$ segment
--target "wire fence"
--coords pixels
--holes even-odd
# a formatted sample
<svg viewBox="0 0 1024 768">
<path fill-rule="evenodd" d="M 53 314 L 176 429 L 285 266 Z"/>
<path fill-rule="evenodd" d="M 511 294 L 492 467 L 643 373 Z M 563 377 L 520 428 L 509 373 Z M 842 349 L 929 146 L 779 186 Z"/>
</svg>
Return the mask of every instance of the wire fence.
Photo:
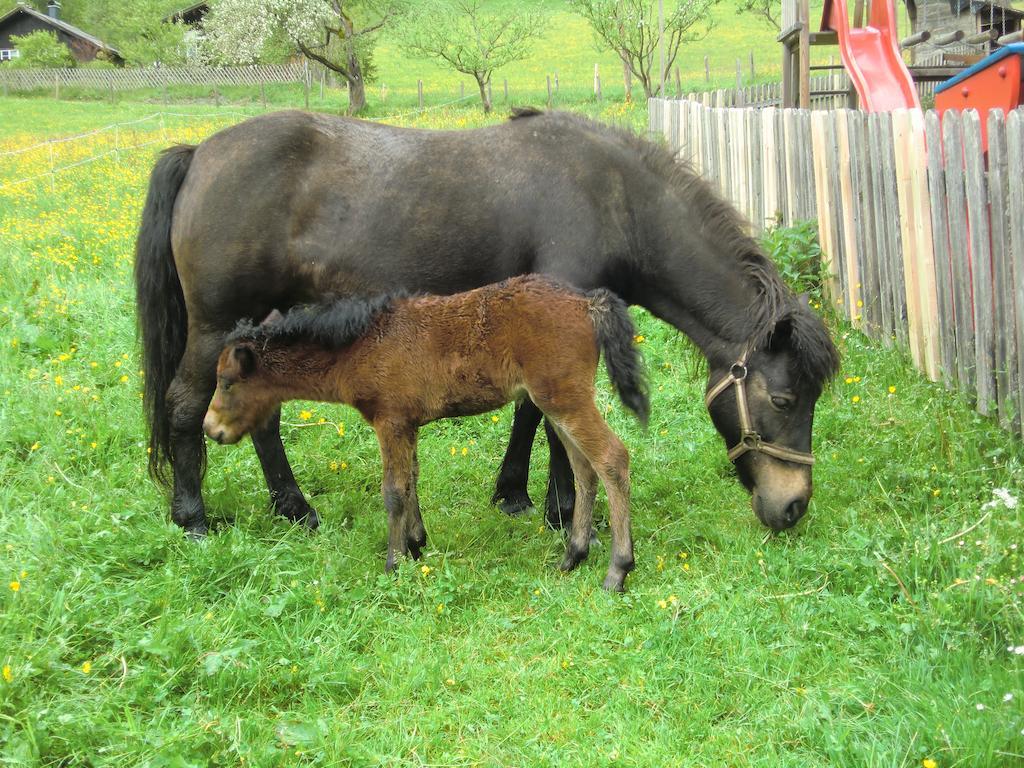
<svg viewBox="0 0 1024 768">
<path fill-rule="evenodd" d="M 160 143 L 166 144 L 173 140 L 167 125 L 167 118 L 181 119 L 199 122 L 237 121 L 255 116 L 260 112 L 253 113 L 220 110 L 215 113 L 187 113 L 167 111 L 159 111 L 138 119 L 113 123 L 85 132 L 68 136 L 57 137 L 23 147 L 0 151 L 0 158 L 17 158 L 33 152 L 47 152 L 47 169 L 43 172 L 13 179 L 3 179 L 0 183 L 0 192 L 28 183 L 49 179 L 52 187 L 56 175 L 112 156 L 116 159 L 120 154 Z M 95 142 L 96 138 L 112 133 L 112 146 L 100 152 L 77 158 L 72 162 L 60 163 L 54 148 L 89 141 Z M 476 98 L 471 94 L 426 107 L 369 119 L 374 122 L 386 122 L 399 121 L 416 115 L 441 109 Z M 159 130 L 159 135 L 140 141 L 136 137 L 125 139 L 124 129 L 133 128 L 158 120 L 158 126 L 154 126 L 154 131 Z"/>
</svg>

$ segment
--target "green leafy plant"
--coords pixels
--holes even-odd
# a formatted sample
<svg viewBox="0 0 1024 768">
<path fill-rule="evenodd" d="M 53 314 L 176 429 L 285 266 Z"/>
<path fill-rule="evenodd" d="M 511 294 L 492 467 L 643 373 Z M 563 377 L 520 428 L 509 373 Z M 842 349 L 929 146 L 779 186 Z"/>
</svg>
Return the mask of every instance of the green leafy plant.
<svg viewBox="0 0 1024 768">
<path fill-rule="evenodd" d="M 762 238 L 762 245 L 778 268 L 785 282 L 796 294 L 806 294 L 812 305 L 829 306 L 825 296 L 828 282 L 832 277 L 819 242 L 817 222 L 812 220 L 796 222 L 793 226 L 785 227 L 777 224 L 766 231 Z"/>
<path fill-rule="evenodd" d="M 75 67 L 76 63 L 68 48 L 56 38 L 55 33 L 42 30 L 38 30 L 21 36 L 12 35 L 11 39 L 20 54 L 10 63 L 14 66 L 27 68 L 30 67 L 57 68 Z"/>
</svg>

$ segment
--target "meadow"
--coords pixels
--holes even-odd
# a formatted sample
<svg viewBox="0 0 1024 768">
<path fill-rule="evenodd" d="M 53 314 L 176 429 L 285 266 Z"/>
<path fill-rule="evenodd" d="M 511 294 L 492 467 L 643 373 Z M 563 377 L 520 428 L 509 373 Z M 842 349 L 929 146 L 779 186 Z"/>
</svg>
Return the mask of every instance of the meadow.
<svg viewBox="0 0 1024 768">
<path fill-rule="evenodd" d="M 509 519 L 488 503 L 511 421 L 511 406 L 489 415 L 437 423 L 422 430 L 420 499 L 430 539 L 423 559 L 384 576 L 385 526 L 376 440 L 352 409 L 302 401 L 285 406 L 282 432 L 300 484 L 320 513 L 323 527 L 313 535 L 271 515 L 258 463 L 250 446 L 210 446 L 205 491 L 214 533 L 201 543 L 188 542 L 169 520 L 167 497 L 148 479 L 131 274 L 134 239 L 149 170 L 162 146 L 202 138 L 257 108 L 242 95 L 219 110 L 204 98 L 166 110 L 153 103 L 0 98 L 0 207 L 0 745 L 0 766 L 418 766 L 579 765 L 976 767 L 1017 766 L 1024 762 L 1023 445 L 958 397 L 914 372 L 904 351 L 877 345 L 830 316 L 843 367 L 819 402 L 815 427 L 815 495 L 805 519 L 791 532 L 772 536 L 756 520 L 702 404 L 706 372 L 686 339 L 640 310 L 635 312 L 652 388 L 652 424 L 642 431 L 601 378 L 600 405 L 631 451 L 637 567 L 623 596 L 600 589 L 607 551 L 603 493 L 597 510 L 602 546 L 572 575 L 557 571 L 564 539 L 544 526 L 540 511 Z M 464 128 L 488 122 L 471 102 L 416 114 L 406 104 L 372 104 L 371 116 L 415 126 Z M 645 109 L 610 98 L 565 105 L 642 131 Z M 543 499 L 546 453 L 542 438 L 535 449 L 531 496 Z M 58 145 L 42 141 L 139 120 Z M 282 91 L 273 104 L 295 104 L 295 93 Z"/>
</svg>

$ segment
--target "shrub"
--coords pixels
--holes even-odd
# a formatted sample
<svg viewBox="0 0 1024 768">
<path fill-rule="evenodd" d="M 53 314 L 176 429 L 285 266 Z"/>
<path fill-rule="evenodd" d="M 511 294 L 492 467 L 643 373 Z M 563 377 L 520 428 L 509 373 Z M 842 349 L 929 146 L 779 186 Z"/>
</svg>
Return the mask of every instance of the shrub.
<svg viewBox="0 0 1024 768">
<path fill-rule="evenodd" d="M 812 304 L 823 307 L 830 306 L 826 300 L 827 283 L 832 276 L 824 259 L 818 236 L 817 221 L 809 220 L 796 223 L 791 227 L 774 226 L 767 230 L 762 238 L 762 245 L 778 268 L 784 281 L 797 294 L 806 293 Z"/>
<path fill-rule="evenodd" d="M 9 63 L 13 66 L 24 68 L 59 68 L 74 67 L 76 63 L 68 48 L 56 38 L 55 33 L 42 30 L 38 30 L 21 36 L 11 35 L 11 39 L 20 55 Z"/>
</svg>

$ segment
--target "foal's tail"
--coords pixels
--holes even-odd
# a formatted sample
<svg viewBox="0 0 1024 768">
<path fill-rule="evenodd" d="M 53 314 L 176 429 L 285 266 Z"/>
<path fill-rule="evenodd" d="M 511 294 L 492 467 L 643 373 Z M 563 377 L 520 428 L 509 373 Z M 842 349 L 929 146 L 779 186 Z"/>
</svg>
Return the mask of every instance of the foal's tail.
<svg viewBox="0 0 1024 768">
<path fill-rule="evenodd" d="M 608 374 L 624 405 L 634 412 L 646 427 L 650 410 L 646 378 L 642 358 L 634 342 L 636 330 L 625 302 L 611 291 L 601 288 L 587 292 L 590 316 L 595 328 L 598 344 L 603 353 Z"/>
<path fill-rule="evenodd" d="M 174 203 L 191 163 L 195 147 L 182 145 L 167 149 L 158 160 L 152 172 L 136 245 L 135 271 L 137 315 L 143 353 L 144 385 L 143 405 L 149 430 L 149 469 L 154 478 L 163 483 L 167 482 L 165 466 L 172 461 L 167 391 L 184 352 L 187 335 L 187 316 L 182 289 L 171 249 L 170 234 Z"/>
</svg>

